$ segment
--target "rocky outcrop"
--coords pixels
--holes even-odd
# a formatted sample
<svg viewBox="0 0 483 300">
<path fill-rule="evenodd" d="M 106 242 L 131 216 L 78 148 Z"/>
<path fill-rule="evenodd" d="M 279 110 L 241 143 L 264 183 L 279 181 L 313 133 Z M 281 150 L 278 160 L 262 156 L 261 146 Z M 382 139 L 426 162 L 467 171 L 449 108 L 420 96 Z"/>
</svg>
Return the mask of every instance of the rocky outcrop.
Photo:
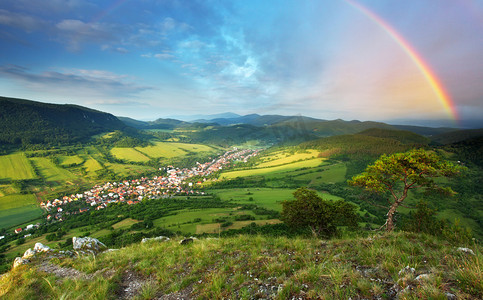
<svg viewBox="0 0 483 300">
<path fill-rule="evenodd" d="M 98 240 L 94 238 L 88 237 L 73 237 L 73 248 L 76 253 L 80 255 L 91 254 L 96 255 L 103 251 L 107 250 L 107 246 Z"/>
<path fill-rule="evenodd" d="M 157 236 L 159 237 L 149 238 L 143 238 L 141 242 L 141 243 L 145 243 L 149 241 L 157 241 L 162 242 L 169 241 L 170 239 L 169 237 L 161 236 Z"/>
<path fill-rule="evenodd" d="M 24 264 L 28 264 L 30 261 L 27 259 L 25 259 L 20 257 L 16 257 L 13 264 L 13 268 L 15 268 L 19 266 Z"/>
<path fill-rule="evenodd" d="M 473 255 L 475 255 L 472 249 L 463 247 L 459 247 L 458 249 L 457 247 L 457 251 L 462 252 L 466 254 Z"/>
<path fill-rule="evenodd" d="M 30 262 L 30 259 L 37 255 L 38 253 L 42 253 L 51 252 L 52 250 L 48 247 L 40 243 L 36 243 L 33 250 L 30 248 L 25 251 L 22 257 L 16 257 L 14 261 L 13 268 L 15 268 L 23 264 L 26 264 Z"/>
</svg>

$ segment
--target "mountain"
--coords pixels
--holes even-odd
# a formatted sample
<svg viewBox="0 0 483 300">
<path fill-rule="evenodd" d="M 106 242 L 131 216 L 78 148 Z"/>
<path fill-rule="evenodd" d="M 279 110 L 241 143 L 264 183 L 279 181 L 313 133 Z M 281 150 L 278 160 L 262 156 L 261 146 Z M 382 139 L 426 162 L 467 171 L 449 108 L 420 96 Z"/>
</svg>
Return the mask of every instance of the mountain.
<svg viewBox="0 0 483 300">
<path fill-rule="evenodd" d="M 121 121 L 128 126 L 139 129 L 146 129 L 150 126 L 148 122 L 138 120 L 127 117 L 122 117 L 118 116 L 117 118 Z"/>
<path fill-rule="evenodd" d="M 198 120 L 209 120 L 223 118 L 236 118 L 241 116 L 237 114 L 231 112 L 227 112 L 225 113 L 214 114 L 206 115 L 201 114 L 195 115 L 174 115 L 169 117 L 169 118 L 174 119 L 176 119 L 188 122 L 195 122 Z"/>
<path fill-rule="evenodd" d="M 430 139 L 422 136 L 410 131 L 402 130 L 394 130 L 378 128 L 371 128 L 358 133 L 359 135 L 363 135 L 382 138 L 388 138 L 397 140 L 404 144 L 420 144 L 418 145 L 428 144 L 430 141 Z"/>
<path fill-rule="evenodd" d="M 465 140 L 474 138 L 483 137 L 483 129 L 468 129 L 464 130 L 456 130 L 440 134 L 433 137 L 432 138 L 433 141 L 438 143 L 441 144 L 450 144 L 460 142 Z"/>
<path fill-rule="evenodd" d="M 13 145 L 40 144 L 60 144 L 84 141 L 94 135 L 108 131 L 129 129 L 129 127 L 112 114 L 106 113 L 80 106 L 65 104 L 64 105 L 43 103 L 34 101 L 4 97 L 0 97 L 0 143 Z"/>
</svg>

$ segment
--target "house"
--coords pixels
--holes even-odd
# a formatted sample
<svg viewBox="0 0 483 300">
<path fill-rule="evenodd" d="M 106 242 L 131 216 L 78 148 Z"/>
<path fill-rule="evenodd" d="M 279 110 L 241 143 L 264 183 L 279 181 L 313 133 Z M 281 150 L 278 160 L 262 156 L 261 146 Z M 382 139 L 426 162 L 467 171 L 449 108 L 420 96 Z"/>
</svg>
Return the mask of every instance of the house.
<svg viewBox="0 0 483 300">
<path fill-rule="evenodd" d="M 17 234 L 21 232 L 22 232 L 22 228 L 18 228 L 16 229 L 15 230 L 16 235 Z"/>
</svg>

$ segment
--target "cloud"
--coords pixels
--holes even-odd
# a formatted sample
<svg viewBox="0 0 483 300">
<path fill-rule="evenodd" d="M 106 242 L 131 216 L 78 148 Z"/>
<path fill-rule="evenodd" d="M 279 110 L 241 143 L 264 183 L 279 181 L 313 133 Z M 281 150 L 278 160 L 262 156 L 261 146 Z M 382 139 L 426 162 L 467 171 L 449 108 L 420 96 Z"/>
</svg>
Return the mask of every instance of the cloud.
<svg viewBox="0 0 483 300">
<path fill-rule="evenodd" d="M 14 81 L 21 84 L 27 89 L 51 93 L 71 93 L 74 91 L 81 93 L 94 95 L 117 96 L 135 95 L 154 88 L 147 86 L 140 86 L 131 82 L 127 81 L 128 76 L 124 75 L 119 75 L 111 72 L 99 70 L 71 70 L 71 72 L 66 72 L 52 71 L 39 73 L 35 73 L 24 67 L 15 65 L 7 65 L 5 66 L 0 66 L 0 76 Z"/>
<path fill-rule="evenodd" d="M 40 30 L 46 27 L 48 24 L 47 22 L 35 17 L 23 14 L 17 13 L 2 9 L 0 9 L 0 24 L 19 29 L 23 30 L 27 32 L 31 32 Z"/>
</svg>

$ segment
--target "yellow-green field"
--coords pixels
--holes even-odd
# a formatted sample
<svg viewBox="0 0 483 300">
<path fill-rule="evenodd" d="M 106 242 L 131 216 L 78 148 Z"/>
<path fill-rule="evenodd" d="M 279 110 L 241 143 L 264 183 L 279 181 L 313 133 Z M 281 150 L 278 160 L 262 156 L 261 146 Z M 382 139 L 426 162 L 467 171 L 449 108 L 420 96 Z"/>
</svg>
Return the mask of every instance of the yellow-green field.
<svg viewBox="0 0 483 300">
<path fill-rule="evenodd" d="M 231 171 L 230 172 L 222 173 L 220 177 L 222 179 L 231 179 L 239 177 L 257 176 L 262 175 L 267 175 L 273 173 L 277 173 L 293 171 L 302 168 L 311 168 L 316 167 L 323 163 L 324 159 L 320 158 L 315 158 L 317 159 L 312 159 L 296 162 L 286 164 L 272 167 L 260 168 L 251 169 L 247 170 Z"/>
<path fill-rule="evenodd" d="M 139 162 L 145 162 L 150 160 L 150 158 L 136 150 L 137 149 L 129 148 L 112 148 L 111 151 L 112 155 L 119 159 L 130 161 Z"/>
<path fill-rule="evenodd" d="M 86 169 L 86 171 L 90 173 L 102 169 L 102 167 L 100 163 L 96 160 L 94 158 L 90 157 L 88 160 L 87 159 L 83 165 Z"/>
<path fill-rule="evenodd" d="M 67 170 L 62 168 L 57 167 L 50 159 L 43 157 L 35 157 L 30 159 L 39 171 L 41 176 L 47 181 L 68 181 L 76 179 L 76 176 Z"/>
<path fill-rule="evenodd" d="M 318 157 L 319 151 L 315 150 L 309 150 L 305 153 L 297 153 L 291 154 L 284 151 L 280 151 L 273 153 L 269 156 L 261 157 L 262 163 L 258 164 L 256 168 L 262 168 L 275 166 L 292 163 L 297 161 L 311 159 Z"/>
<path fill-rule="evenodd" d="M 80 164 L 84 161 L 80 156 L 74 155 L 76 156 L 60 156 L 59 159 L 59 164 L 65 166 L 65 165 Z"/>
<path fill-rule="evenodd" d="M 143 171 L 151 171 L 155 169 L 152 167 L 147 166 L 131 165 L 112 163 L 106 163 L 105 166 L 112 170 L 114 172 L 121 175 L 127 176 L 134 175 L 138 175 Z"/>
<path fill-rule="evenodd" d="M 30 179 L 35 178 L 35 174 L 33 169 L 29 162 L 29 161 L 23 153 L 16 153 L 14 154 L 0 156 L 0 179 L 13 180 Z"/>
<path fill-rule="evenodd" d="M 150 157 L 157 158 L 170 158 L 182 156 L 186 155 L 189 152 L 211 152 L 216 150 L 209 146 L 198 144 L 177 143 L 173 142 L 156 142 L 155 145 L 144 147 L 136 147 L 136 149 Z"/>
<path fill-rule="evenodd" d="M 140 222 L 139 220 L 135 220 L 131 218 L 128 218 L 112 225 L 113 228 L 116 229 L 123 229 L 131 227 L 134 224 Z"/>
</svg>

